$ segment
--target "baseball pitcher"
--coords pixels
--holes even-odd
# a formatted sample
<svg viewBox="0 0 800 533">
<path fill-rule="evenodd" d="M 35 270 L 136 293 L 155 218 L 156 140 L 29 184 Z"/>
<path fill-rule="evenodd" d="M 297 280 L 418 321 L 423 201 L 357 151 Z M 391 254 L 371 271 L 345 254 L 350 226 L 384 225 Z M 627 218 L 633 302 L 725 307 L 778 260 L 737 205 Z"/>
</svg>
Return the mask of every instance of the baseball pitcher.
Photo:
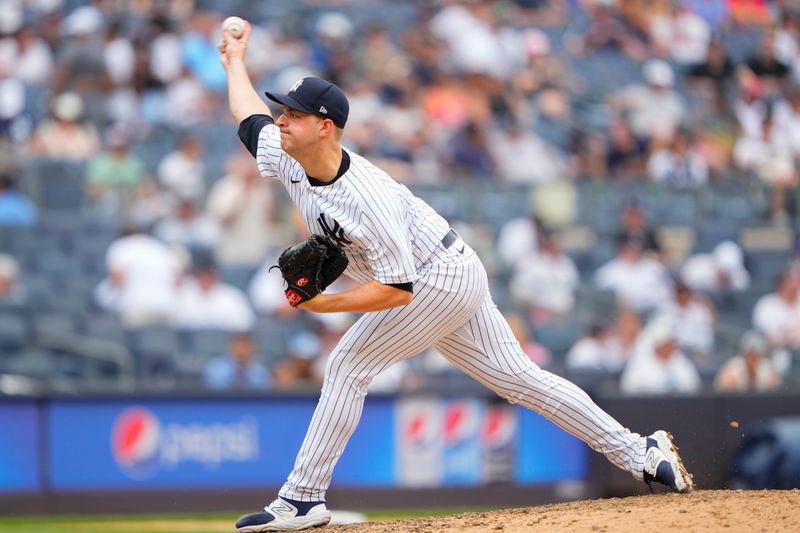
<svg viewBox="0 0 800 533">
<path fill-rule="evenodd" d="M 238 39 L 226 30 L 220 48 L 221 60 L 227 74 L 230 111 L 239 127 L 239 137 L 255 159 L 262 177 L 281 180 L 313 238 L 285 252 L 278 264 L 288 284 L 286 295 L 291 305 L 315 313 L 344 312 L 365 313 L 340 340 L 328 359 L 321 396 L 293 469 L 276 499 L 261 511 L 241 518 L 236 525 L 238 532 L 297 530 L 327 524 L 331 518 L 324 501 L 333 470 L 359 420 L 370 380 L 389 366 L 433 346 L 458 368 L 514 404 L 520 404 L 546 417 L 637 478 L 649 483 L 655 481 L 681 492 L 692 490 L 692 479 L 684 467 L 669 434 L 661 430 L 648 437 L 631 432 L 598 407 L 584 392 L 567 380 L 540 369 L 524 354 L 489 293 L 486 271 L 478 257 L 438 213 L 386 173 L 339 143 L 350 111 L 347 97 L 335 84 L 313 76 L 298 80 L 286 94 L 267 92 L 266 96 L 281 107 L 276 118 L 251 84 L 244 62 L 251 27 L 247 24 Z M 321 291 L 343 271 L 358 283 L 355 288 L 333 295 Z"/>
</svg>

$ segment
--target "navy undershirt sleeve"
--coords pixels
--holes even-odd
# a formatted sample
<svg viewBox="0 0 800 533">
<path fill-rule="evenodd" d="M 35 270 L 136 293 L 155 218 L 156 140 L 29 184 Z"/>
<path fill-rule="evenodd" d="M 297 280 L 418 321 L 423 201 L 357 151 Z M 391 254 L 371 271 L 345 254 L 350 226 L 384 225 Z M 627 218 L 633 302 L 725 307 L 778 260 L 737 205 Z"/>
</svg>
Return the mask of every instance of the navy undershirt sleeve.
<svg viewBox="0 0 800 533">
<path fill-rule="evenodd" d="M 407 291 L 413 293 L 413 283 L 409 282 L 405 283 L 399 283 L 387 284 L 390 286 Z"/>
<path fill-rule="evenodd" d="M 241 141 L 252 155 L 256 158 L 257 152 L 259 135 L 262 129 L 266 126 L 274 123 L 273 118 L 267 115 L 259 114 L 254 114 L 245 119 L 239 124 L 238 135 Z"/>
</svg>

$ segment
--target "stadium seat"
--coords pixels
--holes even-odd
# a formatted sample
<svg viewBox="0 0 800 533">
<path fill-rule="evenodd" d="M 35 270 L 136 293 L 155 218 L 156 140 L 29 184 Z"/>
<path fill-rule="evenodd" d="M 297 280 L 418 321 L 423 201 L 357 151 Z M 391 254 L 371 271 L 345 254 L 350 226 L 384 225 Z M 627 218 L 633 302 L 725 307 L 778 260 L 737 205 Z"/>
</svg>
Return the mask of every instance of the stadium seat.
<svg viewBox="0 0 800 533">
<path fill-rule="evenodd" d="M 133 354 L 135 373 L 140 380 L 140 384 L 146 385 L 148 380 L 152 378 L 157 380 L 159 386 L 168 384 L 174 379 L 175 369 L 175 362 L 180 353 L 177 331 L 165 325 L 152 325 L 133 329 L 126 330 L 127 344 Z"/>
<path fill-rule="evenodd" d="M 175 353 L 178 347 L 178 334 L 176 330 L 166 325 L 149 325 L 141 327 L 135 328 L 127 330 L 128 343 L 135 352 L 142 352 L 171 354 Z"/>
<path fill-rule="evenodd" d="M 78 330 L 78 317 L 68 312 L 48 309 L 35 310 L 32 316 L 32 323 L 33 333 L 36 339 L 59 337 L 66 335 L 75 335 Z"/>
<path fill-rule="evenodd" d="M 38 381 L 43 382 L 49 381 L 54 376 L 54 367 L 51 355 L 48 351 L 34 348 L 30 348 L 20 352 L 17 356 L 10 358 L 5 368 L 5 372 L 9 374 L 14 374 L 34 378 Z"/>
<path fill-rule="evenodd" d="M 126 332 L 118 317 L 108 312 L 99 311 L 88 314 L 85 318 L 83 332 L 86 336 L 101 339 L 118 342 L 123 344 L 127 342 L 127 337 Z"/>
<path fill-rule="evenodd" d="M 244 291 L 246 291 L 249 284 L 255 273 L 255 269 L 251 267 L 243 267 L 221 266 L 219 270 L 223 281 L 236 287 Z"/>
<path fill-rule="evenodd" d="M 581 331 L 581 326 L 577 320 L 566 320 L 562 322 L 554 322 L 532 328 L 533 337 L 536 341 L 549 349 L 555 360 L 561 360 L 576 341 Z"/>
<path fill-rule="evenodd" d="M 23 349 L 28 341 L 28 330 L 24 319 L 21 314 L 14 311 L 6 311 L 0 310 L 0 352 L 15 352 Z"/>
<path fill-rule="evenodd" d="M 187 337 L 186 350 L 195 358 L 204 359 L 226 353 L 228 349 L 231 333 L 227 331 L 214 329 L 208 330 L 186 330 L 182 333 Z"/>
</svg>

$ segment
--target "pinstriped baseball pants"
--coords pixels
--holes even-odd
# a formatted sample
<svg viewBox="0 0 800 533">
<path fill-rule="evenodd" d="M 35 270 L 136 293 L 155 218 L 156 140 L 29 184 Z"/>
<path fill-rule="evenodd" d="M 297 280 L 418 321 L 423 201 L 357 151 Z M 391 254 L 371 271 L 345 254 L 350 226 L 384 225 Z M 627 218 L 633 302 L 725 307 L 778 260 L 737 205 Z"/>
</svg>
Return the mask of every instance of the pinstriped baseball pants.
<svg viewBox="0 0 800 533">
<path fill-rule="evenodd" d="M 506 321 L 491 299 L 485 271 L 476 254 L 468 247 L 462 248 L 460 239 L 454 246 L 437 251 L 424 267 L 414 285 L 414 299 L 409 305 L 363 315 L 343 337 L 330 355 L 320 398 L 292 471 L 279 496 L 301 501 L 323 501 L 333 470 L 360 418 L 368 386 L 373 377 L 389 366 L 433 346 L 454 365 L 512 403 L 522 405 L 544 416 L 604 455 L 614 464 L 641 480 L 646 439 L 628 430 L 601 409 L 579 388 L 565 379 L 540 369 L 521 349 Z"/>
</svg>

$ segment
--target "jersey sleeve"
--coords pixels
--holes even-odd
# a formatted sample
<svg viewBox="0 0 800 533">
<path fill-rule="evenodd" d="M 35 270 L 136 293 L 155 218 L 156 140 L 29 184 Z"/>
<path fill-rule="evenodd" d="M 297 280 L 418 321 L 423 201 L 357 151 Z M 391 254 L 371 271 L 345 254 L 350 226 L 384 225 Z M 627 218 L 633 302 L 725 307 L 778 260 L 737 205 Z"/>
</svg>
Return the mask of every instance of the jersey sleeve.
<svg viewBox="0 0 800 533">
<path fill-rule="evenodd" d="M 271 116 L 255 114 L 248 117 L 239 124 L 238 135 L 240 140 L 256 160 L 261 176 L 278 178 L 282 159 L 287 157 L 280 146 L 280 133 Z"/>
</svg>

